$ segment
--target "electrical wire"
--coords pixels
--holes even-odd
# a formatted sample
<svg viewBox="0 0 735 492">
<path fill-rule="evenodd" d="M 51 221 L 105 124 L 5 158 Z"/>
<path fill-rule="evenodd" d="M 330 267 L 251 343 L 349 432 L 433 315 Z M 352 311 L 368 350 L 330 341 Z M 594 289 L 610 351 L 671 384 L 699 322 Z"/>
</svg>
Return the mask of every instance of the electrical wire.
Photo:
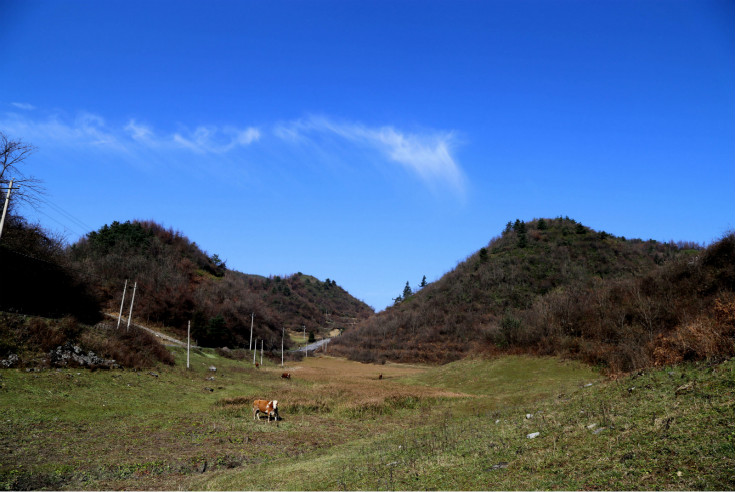
<svg viewBox="0 0 735 492">
<path fill-rule="evenodd" d="M 58 213 L 62 215 L 72 222 L 76 225 L 87 231 L 91 231 L 92 227 L 60 206 L 54 203 L 49 200 L 44 198 L 40 198 L 40 201 Z"/>
</svg>

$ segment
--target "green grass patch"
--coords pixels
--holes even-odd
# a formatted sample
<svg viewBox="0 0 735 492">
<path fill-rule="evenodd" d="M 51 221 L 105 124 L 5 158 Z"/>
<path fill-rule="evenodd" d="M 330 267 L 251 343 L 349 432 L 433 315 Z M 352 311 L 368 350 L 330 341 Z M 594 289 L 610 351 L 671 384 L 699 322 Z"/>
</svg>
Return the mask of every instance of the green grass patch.
<svg viewBox="0 0 735 492">
<path fill-rule="evenodd" d="M 602 379 L 590 368 L 549 358 L 507 357 L 492 360 L 470 359 L 439 367 L 374 366 L 327 358 L 303 360 L 285 369 L 295 374 L 291 380 L 280 379 L 281 367 L 269 362 L 257 370 L 249 362 L 224 358 L 207 349 L 192 352 L 190 370 L 185 369 L 185 349 L 173 349 L 177 365 L 142 371 L 49 370 L 40 372 L 0 370 L 0 489 L 243 489 L 247 490 L 522 489 L 734 489 L 735 478 L 735 361 L 668 368 L 611 382 Z M 254 398 L 278 398 L 283 420 L 277 424 L 253 420 L 249 402 Z"/>
</svg>

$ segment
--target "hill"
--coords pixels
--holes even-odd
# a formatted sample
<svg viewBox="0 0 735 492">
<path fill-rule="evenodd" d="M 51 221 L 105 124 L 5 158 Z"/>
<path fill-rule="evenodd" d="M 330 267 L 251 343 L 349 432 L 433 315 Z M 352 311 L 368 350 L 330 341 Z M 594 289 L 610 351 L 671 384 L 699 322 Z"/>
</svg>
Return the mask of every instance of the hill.
<svg viewBox="0 0 735 492">
<path fill-rule="evenodd" d="M 129 278 L 128 295 L 133 282 L 137 282 L 134 315 L 149 324 L 164 325 L 178 331 L 178 335 L 185 335 L 188 321 L 192 320 L 192 335 L 204 346 L 249 346 L 251 314 L 255 316 L 253 337 L 264 341 L 265 350 L 280 349 L 282 329 L 301 329 L 303 324 L 310 330 L 327 329 L 331 315 L 340 319 L 367 318 L 373 310 L 354 298 L 332 280 L 322 281 L 300 273 L 283 278 L 277 276 L 269 278 L 232 271 L 216 254 L 210 256 L 181 233 L 149 221 L 115 222 L 91 233 L 69 248 L 73 266 L 86 274 L 107 311 L 118 313 L 125 280 Z"/>
<path fill-rule="evenodd" d="M 102 312 L 118 314 L 125 289 L 124 317 L 135 294 L 133 317 L 150 325 L 165 327 L 179 337 L 186 337 L 187 323 L 191 320 L 193 337 L 203 346 L 249 347 L 251 314 L 254 314 L 253 338 L 263 340 L 265 350 L 280 350 L 282 329 L 306 329 L 312 332 L 327 332 L 334 328 L 343 328 L 374 313 L 370 307 L 356 299 L 330 279 L 323 281 L 300 273 L 285 277 L 263 277 L 230 270 L 217 255 L 209 255 L 180 232 L 168 229 L 152 221 L 114 222 L 88 234 L 70 247 L 45 232 L 40 226 L 29 224 L 20 217 L 12 216 L 7 224 L 0 251 L 4 271 L 0 284 L 0 311 L 60 319 L 67 315 L 89 324 L 99 322 Z M 291 340 L 286 337 L 286 348 Z"/>
<path fill-rule="evenodd" d="M 731 353 L 727 340 L 735 327 L 732 322 L 734 281 L 735 236 L 729 235 L 705 251 L 693 244 L 632 240 L 593 230 L 569 218 L 509 222 L 503 233 L 439 279 L 354 328 L 332 344 L 333 352 L 361 361 L 402 361 L 447 362 L 477 352 L 525 352 L 571 356 L 606 367 L 610 371 L 625 371 L 655 363 Z M 693 342 L 683 340 L 688 332 L 698 332 L 701 347 L 690 348 Z"/>
</svg>

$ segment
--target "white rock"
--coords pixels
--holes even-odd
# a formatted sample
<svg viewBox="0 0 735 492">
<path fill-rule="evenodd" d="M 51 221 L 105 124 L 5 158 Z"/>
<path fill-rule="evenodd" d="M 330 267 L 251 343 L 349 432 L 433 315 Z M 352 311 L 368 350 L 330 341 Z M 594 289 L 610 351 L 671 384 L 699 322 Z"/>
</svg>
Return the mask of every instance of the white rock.
<svg viewBox="0 0 735 492">
<path fill-rule="evenodd" d="M 526 436 L 529 439 L 533 439 L 539 436 L 540 434 L 540 432 L 533 432 L 535 433 L 531 433 Z"/>
</svg>

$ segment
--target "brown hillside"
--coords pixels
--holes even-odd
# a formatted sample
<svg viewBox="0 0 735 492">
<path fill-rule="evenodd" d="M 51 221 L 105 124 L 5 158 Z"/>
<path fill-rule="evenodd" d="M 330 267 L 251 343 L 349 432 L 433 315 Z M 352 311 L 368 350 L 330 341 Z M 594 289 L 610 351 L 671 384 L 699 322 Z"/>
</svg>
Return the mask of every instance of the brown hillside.
<svg viewBox="0 0 735 492">
<path fill-rule="evenodd" d="M 629 240 L 594 231 L 570 219 L 559 218 L 510 223 L 502 235 L 468 258 L 439 280 L 361 324 L 331 345 L 330 350 L 357 360 L 370 361 L 380 360 L 446 362 L 474 352 L 495 351 L 520 351 L 574 356 L 607 367 L 612 371 L 627 370 L 656 362 L 654 352 L 661 354 L 664 348 L 685 342 L 669 336 L 684 324 L 713 309 L 716 301 L 726 305 L 733 288 L 726 266 L 732 235 L 703 252 L 688 244 L 665 244 L 653 241 Z"/>
<path fill-rule="evenodd" d="M 351 296 L 333 281 L 322 282 L 313 277 L 298 274 L 284 278 L 276 277 L 268 278 L 245 274 L 227 269 L 225 263 L 215 255 L 208 255 L 181 233 L 152 222 L 135 221 L 122 223 L 115 222 L 89 234 L 70 248 L 69 252 L 75 268 L 86 274 L 108 311 L 118 313 L 125 279 L 129 279 L 127 307 L 133 282 L 137 282 L 134 317 L 149 324 L 159 324 L 171 327 L 185 335 L 188 320 L 192 320 L 192 333 L 199 343 L 208 346 L 248 347 L 252 312 L 256 315 L 253 337 L 264 341 L 266 350 L 281 349 L 281 328 L 294 329 L 306 325 L 309 330 L 328 329 L 330 316 L 364 319 L 373 313 L 372 309 Z"/>
</svg>

